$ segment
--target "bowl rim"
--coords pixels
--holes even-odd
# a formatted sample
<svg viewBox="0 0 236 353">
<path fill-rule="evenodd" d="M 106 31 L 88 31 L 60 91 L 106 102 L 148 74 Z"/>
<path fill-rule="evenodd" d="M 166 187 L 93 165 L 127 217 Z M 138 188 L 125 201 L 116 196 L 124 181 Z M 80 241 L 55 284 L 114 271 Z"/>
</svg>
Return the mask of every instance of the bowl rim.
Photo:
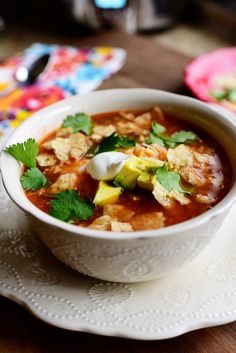
<svg viewBox="0 0 236 353">
<path fill-rule="evenodd" d="M 14 130 L 5 143 L 0 155 L 0 169 L 4 186 L 8 194 L 14 203 L 25 212 L 30 214 L 40 221 L 48 224 L 49 226 L 59 228 L 75 235 L 96 239 L 108 239 L 113 241 L 124 240 L 139 239 L 170 236 L 192 230 L 196 227 L 198 227 L 216 217 L 221 215 L 231 207 L 236 200 L 236 175 L 229 191 L 222 200 L 209 210 L 191 219 L 169 226 L 157 229 L 147 230 L 143 230 L 128 232 L 115 232 L 98 230 L 71 224 L 57 219 L 42 211 L 29 201 L 25 195 L 23 189 L 21 194 L 25 196 L 20 199 L 14 193 L 14 188 L 8 178 L 8 161 L 14 164 L 16 169 L 21 168 L 19 163 L 11 156 L 4 152 L 5 147 L 9 145 L 19 131 L 27 130 L 27 125 L 37 120 L 42 115 L 48 115 L 51 111 L 65 107 L 67 105 L 71 105 L 83 97 L 89 97 L 95 95 L 104 95 L 113 93 L 124 94 L 128 92 L 139 93 L 152 93 L 172 99 L 174 98 L 179 101 L 184 101 L 192 105 L 197 109 L 202 110 L 206 110 L 211 113 L 228 128 L 234 129 L 235 143 L 236 141 L 236 123 L 232 121 L 229 117 L 224 115 L 205 103 L 193 98 L 165 91 L 146 88 L 126 88 L 122 89 L 112 89 L 96 91 L 82 96 L 78 95 L 62 100 L 42 109 L 35 113 L 21 124 L 18 128 Z M 19 177 L 17 173 L 14 179 L 14 183 L 19 183 Z M 199 234 L 199 236 L 204 236 L 204 234 Z"/>
</svg>

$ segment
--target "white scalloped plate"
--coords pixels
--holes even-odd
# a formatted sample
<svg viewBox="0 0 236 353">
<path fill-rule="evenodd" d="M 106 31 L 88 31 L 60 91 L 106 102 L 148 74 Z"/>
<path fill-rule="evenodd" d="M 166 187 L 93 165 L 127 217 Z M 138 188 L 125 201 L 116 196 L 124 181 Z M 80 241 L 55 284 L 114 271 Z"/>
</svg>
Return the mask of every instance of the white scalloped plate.
<svg viewBox="0 0 236 353">
<path fill-rule="evenodd" d="M 32 314 L 48 323 L 62 328 L 99 334 L 139 339 L 159 339 L 170 338 L 200 328 L 222 324 L 234 321 L 236 317 L 236 205 L 232 210 L 218 232 L 217 236 L 204 252 L 192 263 L 162 279 L 145 283 L 129 284 L 124 284 L 105 282 L 80 275 L 59 262 L 44 246 L 31 231 L 23 213 L 11 202 L 0 183 L 0 294 L 11 299 L 28 309 Z"/>
</svg>

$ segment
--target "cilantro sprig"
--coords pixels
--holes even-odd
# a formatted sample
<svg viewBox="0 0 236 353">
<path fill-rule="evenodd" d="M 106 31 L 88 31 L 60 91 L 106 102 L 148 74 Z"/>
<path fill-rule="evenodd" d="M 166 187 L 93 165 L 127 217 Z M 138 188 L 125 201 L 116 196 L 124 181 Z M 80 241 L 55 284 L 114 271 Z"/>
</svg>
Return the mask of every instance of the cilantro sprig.
<svg viewBox="0 0 236 353">
<path fill-rule="evenodd" d="M 180 174 L 176 171 L 170 171 L 169 172 L 168 167 L 166 162 L 164 162 L 163 166 L 159 168 L 157 168 L 156 173 L 156 178 L 159 183 L 168 191 L 175 189 L 180 192 L 183 193 L 191 194 L 193 189 L 185 187 L 182 185 L 181 178 Z"/>
<path fill-rule="evenodd" d="M 39 148 L 37 143 L 35 139 L 30 138 L 25 141 L 26 142 L 14 144 L 5 148 L 5 152 L 11 155 L 18 161 L 24 164 L 28 168 L 23 175 L 20 180 L 23 188 L 27 191 L 32 190 L 37 190 L 44 186 L 47 182 L 47 178 L 45 176 L 36 166 L 36 159 L 38 152 Z"/>
<path fill-rule="evenodd" d="M 95 206 L 88 198 L 84 198 L 79 195 L 77 191 L 73 190 L 67 190 L 56 194 L 50 203 L 51 207 L 49 214 L 54 217 L 63 221 L 69 222 L 73 222 L 77 220 L 87 220 L 93 215 Z"/>
<path fill-rule="evenodd" d="M 131 138 L 124 136 L 118 136 L 115 132 L 111 134 L 111 135 L 104 139 L 102 141 L 99 145 L 98 144 L 93 152 L 95 155 L 101 153 L 105 152 L 112 151 L 118 148 L 127 148 L 135 146 L 135 140 Z"/>
<path fill-rule="evenodd" d="M 91 134 L 92 126 L 92 122 L 91 117 L 84 113 L 76 113 L 76 114 L 72 116 L 72 115 L 66 117 L 63 121 L 62 127 L 66 128 L 70 127 L 72 129 L 73 133 L 79 132 L 80 131 L 86 134 L 86 135 L 90 135 Z"/>
<path fill-rule="evenodd" d="M 25 141 L 26 142 L 14 144 L 10 146 L 6 147 L 4 151 L 11 155 L 18 161 L 19 161 L 29 168 L 32 168 L 36 166 L 36 159 L 38 152 L 38 145 L 35 139 L 31 138 L 30 138 Z"/>
<path fill-rule="evenodd" d="M 152 130 L 149 137 L 146 142 L 147 143 L 156 143 L 163 147 L 166 146 L 170 148 L 174 148 L 177 144 L 184 143 L 190 143 L 199 139 L 198 135 L 197 135 L 191 131 L 187 131 L 183 130 L 177 132 L 171 135 L 167 135 L 165 126 L 161 125 L 156 122 L 152 122 Z"/>
<path fill-rule="evenodd" d="M 21 183 L 23 187 L 26 191 L 33 190 L 37 190 L 44 186 L 47 182 L 47 178 L 45 176 L 37 167 L 33 167 L 33 168 L 28 169 L 21 178 Z"/>
</svg>

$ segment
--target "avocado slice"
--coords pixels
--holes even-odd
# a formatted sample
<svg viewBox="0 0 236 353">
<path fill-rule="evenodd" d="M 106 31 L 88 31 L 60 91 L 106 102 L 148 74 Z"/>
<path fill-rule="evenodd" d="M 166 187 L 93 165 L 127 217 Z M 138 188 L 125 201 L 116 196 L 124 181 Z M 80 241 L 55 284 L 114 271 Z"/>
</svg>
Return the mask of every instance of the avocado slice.
<svg viewBox="0 0 236 353">
<path fill-rule="evenodd" d="M 148 172 L 152 170 L 163 166 L 164 162 L 158 159 L 143 157 L 138 157 L 137 166 L 139 168 L 143 171 Z"/>
<path fill-rule="evenodd" d="M 94 204 L 99 206 L 103 206 L 110 203 L 115 203 L 118 199 L 120 195 L 122 192 L 122 188 L 120 187 L 114 187 L 109 185 L 105 182 L 100 180 L 98 188 L 93 201 Z"/>
<path fill-rule="evenodd" d="M 131 156 L 125 163 L 122 168 L 113 181 L 115 185 L 120 186 L 126 190 L 132 190 L 135 188 L 137 179 L 140 174 L 141 174 L 141 170 L 137 167 L 138 158 L 134 156 Z"/>
<path fill-rule="evenodd" d="M 140 176 L 137 179 L 137 183 L 139 187 L 150 191 L 153 191 L 155 180 L 156 179 L 155 175 L 151 174 L 147 172 L 142 172 Z"/>
<path fill-rule="evenodd" d="M 118 174 L 114 180 L 114 184 L 122 187 L 126 190 L 133 190 L 135 187 L 138 180 L 139 180 L 138 185 L 148 190 L 153 190 L 153 184 L 151 180 L 152 176 L 150 171 L 154 168 L 159 167 L 163 165 L 163 161 L 153 159 L 136 157 L 137 156 L 132 156 L 127 160 Z"/>
</svg>

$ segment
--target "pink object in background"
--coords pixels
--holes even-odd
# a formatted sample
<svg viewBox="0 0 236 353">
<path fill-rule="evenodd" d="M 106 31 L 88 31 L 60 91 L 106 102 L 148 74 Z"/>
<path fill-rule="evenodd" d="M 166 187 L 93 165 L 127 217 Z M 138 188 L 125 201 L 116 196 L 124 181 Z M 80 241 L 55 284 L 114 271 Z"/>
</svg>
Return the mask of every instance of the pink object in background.
<svg viewBox="0 0 236 353">
<path fill-rule="evenodd" d="M 202 55 L 193 60 L 185 69 L 185 83 L 198 98 L 206 102 L 214 103 L 222 106 L 232 111 L 236 114 L 236 46 L 231 48 L 222 48 L 207 54 Z"/>
</svg>

